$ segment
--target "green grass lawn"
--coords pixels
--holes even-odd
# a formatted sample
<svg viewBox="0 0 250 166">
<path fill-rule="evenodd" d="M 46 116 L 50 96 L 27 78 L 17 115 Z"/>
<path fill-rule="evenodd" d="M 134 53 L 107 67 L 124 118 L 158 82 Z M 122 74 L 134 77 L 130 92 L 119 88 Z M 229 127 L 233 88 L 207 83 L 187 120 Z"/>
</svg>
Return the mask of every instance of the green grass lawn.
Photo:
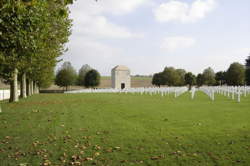
<svg viewBox="0 0 250 166">
<path fill-rule="evenodd" d="M 0 115 L 0 166 L 26 164 L 31 166 L 48 165 L 85 165 L 126 166 L 130 165 L 163 166 L 215 166 L 250 165 L 250 96 L 243 98 L 241 104 L 222 96 L 216 96 L 216 101 L 212 102 L 205 94 L 199 92 L 194 100 L 190 99 L 189 92 L 176 99 L 171 96 L 162 97 L 158 95 L 120 94 L 45 94 L 37 95 L 13 104 L 1 103 L 2 111 Z"/>
</svg>

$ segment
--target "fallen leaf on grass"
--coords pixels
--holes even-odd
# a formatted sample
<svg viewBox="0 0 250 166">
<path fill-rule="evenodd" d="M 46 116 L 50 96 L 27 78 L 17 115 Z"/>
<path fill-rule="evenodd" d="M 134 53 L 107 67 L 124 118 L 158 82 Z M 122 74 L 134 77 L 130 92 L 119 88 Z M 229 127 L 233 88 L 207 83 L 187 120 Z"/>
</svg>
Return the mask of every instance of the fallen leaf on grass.
<svg viewBox="0 0 250 166">
<path fill-rule="evenodd" d="M 125 160 L 123 160 L 119 162 L 123 163 L 127 163 L 129 161 Z"/>
<path fill-rule="evenodd" d="M 162 158 L 159 156 L 153 156 L 152 158 L 151 156 L 151 160 L 157 160 Z"/>
<path fill-rule="evenodd" d="M 92 161 L 94 159 L 90 157 L 86 157 L 85 160 L 88 161 Z"/>
<path fill-rule="evenodd" d="M 95 156 L 99 156 L 100 154 L 101 153 L 97 152 L 93 155 Z"/>
<path fill-rule="evenodd" d="M 95 145 L 93 148 L 93 149 L 98 150 L 102 149 L 101 148 L 99 145 Z"/>
<path fill-rule="evenodd" d="M 21 163 L 17 166 L 27 166 L 29 164 L 25 163 Z"/>
<path fill-rule="evenodd" d="M 50 161 L 46 159 L 45 161 L 44 159 L 44 163 L 43 161 L 42 166 L 50 166 L 51 164 L 51 162 Z"/>
<path fill-rule="evenodd" d="M 112 148 L 109 148 L 105 150 L 105 151 L 110 153 L 114 151 L 113 150 Z"/>
<path fill-rule="evenodd" d="M 36 113 L 41 112 L 38 110 L 34 110 L 31 112 Z"/>
</svg>

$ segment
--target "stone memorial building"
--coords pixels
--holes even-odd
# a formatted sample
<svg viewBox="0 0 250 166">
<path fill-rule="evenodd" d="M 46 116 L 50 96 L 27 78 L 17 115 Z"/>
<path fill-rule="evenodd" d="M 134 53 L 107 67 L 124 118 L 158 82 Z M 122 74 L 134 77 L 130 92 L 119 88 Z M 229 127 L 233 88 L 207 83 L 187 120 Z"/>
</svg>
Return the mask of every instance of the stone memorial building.
<svg viewBox="0 0 250 166">
<path fill-rule="evenodd" d="M 125 66 L 121 65 L 117 65 L 119 66 L 114 67 L 111 72 L 112 80 L 112 88 L 119 89 L 129 89 L 131 86 L 130 69 Z"/>
</svg>

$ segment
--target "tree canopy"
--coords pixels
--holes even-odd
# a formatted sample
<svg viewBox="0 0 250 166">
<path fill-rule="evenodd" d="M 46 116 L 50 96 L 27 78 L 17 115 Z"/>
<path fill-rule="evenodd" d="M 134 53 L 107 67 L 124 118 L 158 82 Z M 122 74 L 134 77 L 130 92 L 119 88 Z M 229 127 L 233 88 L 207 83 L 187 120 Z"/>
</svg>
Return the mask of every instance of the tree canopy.
<svg viewBox="0 0 250 166">
<path fill-rule="evenodd" d="M 215 74 L 214 70 L 210 67 L 209 67 L 204 70 L 202 76 L 203 74 L 203 81 L 205 82 L 202 82 L 206 85 L 212 86 L 213 85 L 216 83 L 215 78 Z"/>
<path fill-rule="evenodd" d="M 84 83 L 85 81 L 85 87 L 95 87 L 99 85 L 100 83 L 100 77 L 101 77 L 98 71 L 93 69 L 89 71 L 88 71 L 85 77 Z"/>
<path fill-rule="evenodd" d="M 238 86 L 239 85 L 244 85 L 245 81 L 245 69 L 243 65 L 237 62 L 233 63 L 232 63 L 227 71 L 227 84 L 230 85 Z"/>
<path fill-rule="evenodd" d="M 222 85 L 226 84 L 226 72 L 224 71 L 220 71 L 216 73 L 215 76 L 216 84 L 218 85 Z"/>
<path fill-rule="evenodd" d="M 165 82 L 163 72 L 159 72 L 161 73 L 155 73 L 153 76 L 152 80 L 152 84 L 160 87 L 161 85 L 165 85 Z"/>
<path fill-rule="evenodd" d="M 250 56 L 248 56 L 248 58 L 246 60 L 246 65 L 245 63 L 246 68 L 245 75 L 245 80 L 247 85 L 250 85 Z"/>
<path fill-rule="evenodd" d="M 16 88 L 10 90 L 14 92 L 14 96 L 13 101 L 15 101 L 17 97 L 16 87 L 17 83 L 17 74 L 20 73 L 20 76 L 32 80 L 31 82 L 41 86 L 47 86 L 52 79 L 54 68 L 57 62 L 57 58 L 65 51 L 64 45 L 68 40 L 70 34 L 71 22 L 69 15 L 68 4 L 73 2 L 70 0 L 52 0 L 48 1 L 36 0 L 1 0 L 0 5 L 0 50 L 0 64 L 3 68 L 0 72 L 0 76 Z M 24 81 L 20 83 L 26 83 Z"/>
<path fill-rule="evenodd" d="M 165 67 L 165 68 L 163 72 L 165 83 L 165 85 L 172 86 L 181 86 L 185 85 L 185 77 L 186 71 L 183 69 L 176 69 L 173 67 Z"/>
<path fill-rule="evenodd" d="M 82 66 L 79 71 L 77 80 L 77 84 L 81 86 L 84 86 L 85 84 L 84 79 L 85 81 L 85 77 L 88 71 L 90 71 L 92 68 L 87 64 L 86 64 Z"/>
<path fill-rule="evenodd" d="M 75 70 L 71 64 L 70 62 L 64 62 L 62 66 L 57 72 L 55 81 L 56 85 L 60 86 L 61 87 L 65 87 L 67 92 L 69 86 L 74 85 L 76 82 L 77 74 Z"/>
<path fill-rule="evenodd" d="M 192 85 L 195 85 L 196 83 L 196 79 L 195 75 L 190 72 L 189 72 L 185 74 L 185 84 L 188 85 L 189 85 L 189 89 L 191 89 Z"/>
<path fill-rule="evenodd" d="M 203 74 L 199 73 L 196 78 L 196 83 L 198 87 L 202 86 L 204 83 L 204 79 Z"/>
</svg>

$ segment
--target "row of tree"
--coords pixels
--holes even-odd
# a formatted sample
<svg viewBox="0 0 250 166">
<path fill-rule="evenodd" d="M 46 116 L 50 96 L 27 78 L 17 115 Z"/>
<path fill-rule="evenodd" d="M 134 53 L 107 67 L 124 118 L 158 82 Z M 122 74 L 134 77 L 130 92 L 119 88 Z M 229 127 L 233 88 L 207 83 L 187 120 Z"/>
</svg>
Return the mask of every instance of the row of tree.
<svg viewBox="0 0 250 166">
<path fill-rule="evenodd" d="M 172 67 L 165 67 L 165 68 L 162 72 L 156 73 L 153 75 L 152 84 L 158 86 L 166 85 L 169 86 L 180 86 L 189 85 L 190 87 L 193 85 L 201 86 L 204 85 L 212 86 L 217 85 L 231 85 L 235 86 L 242 85 L 246 85 L 244 84 L 250 85 L 250 56 L 246 59 L 246 63 L 245 66 L 241 64 L 236 62 L 231 64 L 229 67 L 227 71 L 220 71 L 216 73 L 215 74 L 214 70 L 210 67 L 206 69 L 201 73 L 196 76 L 192 73 L 191 72 L 187 72 L 183 69 L 176 69 Z"/>
<path fill-rule="evenodd" d="M 54 69 L 57 63 L 57 59 L 65 50 L 64 45 L 68 40 L 70 34 L 71 22 L 69 18 L 69 11 L 68 6 L 73 0 L 1 0 L 0 3 L 0 70 L 0 77 L 4 79 L 4 81 L 10 84 L 10 92 L 11 90 L 10 102 L 14 102 L 18 101 L 18 80 L 20 81 L 21 87 L 21 97 L 25 99 L 27 95 L 31 95 L 35 89 L 36 92 L 38 87 L 48 87 L 54 78 Z"/>
<path fill-rule="evenodd" d="M 94 69 L 93 69 L 88 65 L 87 64 L 82 66 L 78 73 L 78 75 L 76 71 L 73 67 L 70 62 L 64 62 L 63 65 L 59 69 L 56 74 L 55 84 L 61 87 L 65 87 L 66 91 L 67 91 L 69 86 L 75 85 L 87 87 L 95 87 L 99 85 L 100 83 L 100 77 L 101 77 L 98 71 Z"/>
</svg>

